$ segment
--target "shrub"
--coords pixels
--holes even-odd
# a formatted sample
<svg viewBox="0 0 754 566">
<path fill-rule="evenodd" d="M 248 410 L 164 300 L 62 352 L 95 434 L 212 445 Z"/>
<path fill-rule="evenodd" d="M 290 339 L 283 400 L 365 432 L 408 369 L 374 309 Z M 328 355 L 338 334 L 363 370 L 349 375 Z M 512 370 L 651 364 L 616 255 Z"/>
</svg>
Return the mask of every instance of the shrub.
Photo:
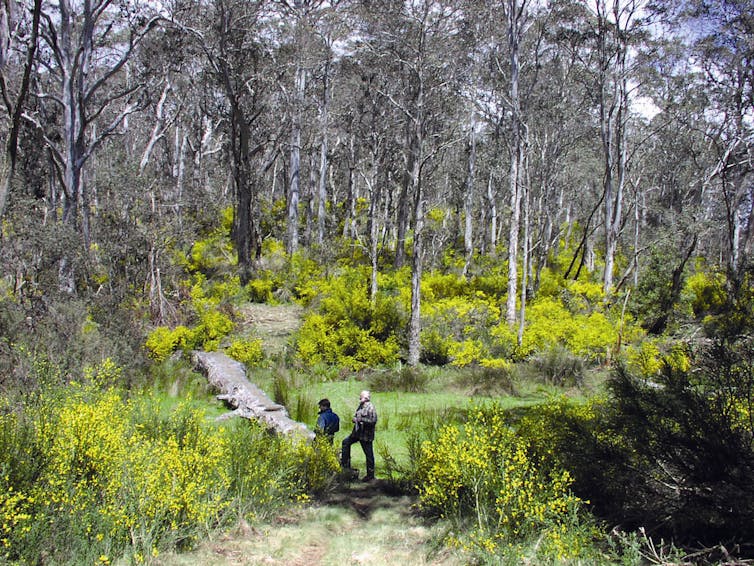
<svg viewBox="0 0 754 566">
<path fill-rule="evenodd" d="M 627 366 L 632 372 L 645 378 L 656 376 L 660 371 L 662 367 L 661 353 L 656 340 L 644 340 L 640 344 L 627 348 L 626 361 Z"/>
<path fill-rule="evenodd" d="M 585 364 L 583 359 L 561 346 L 554 346 L 536 355 L 531 359 L 530 363 L 540 379 L 549 385 L 562 386 L 579 386 L 583 383 L 583 379 L 585 370 Z"/>
<path fill-rule="evenodd" d="M 489 396 L 505 394 L 514 395 L 516 394 L 513 365 L 503 360 L 494 360 L 499 363 L 493 363 L 489 360 L 481 367 L 468 368 L 459 373 L 457 380 L 459 385 L 470 390 L 470 395 L 485 395 Z"/>
<path fill-rule="evenodd" d="M 158 327 L 149 333 L 146 342 L 146 347 L 151 358 L 159 362 L 166 360 L 172 353 L 178 349 L 189 349 L 195 347 L 195 334 L 192 330 L 182 325 L 172 329 L 165 327 Z"/>
<path fill-rule="evenodd" d="M 331 326 L 323 315 L 313 314 L 306 319 L 299 330 L 296 337 L 297 352 L 299 359 L 308 365 L 312 366 L 322 362 L 335 365 L 340 365 L 355 370 L 382 365 L 389 365 L 397 361 L 399 349 L 395 337 L 380 341 L 368 331 L 343 319 L 337 326 Z"/>
<path fill-rule="evenodd" d="M 686 279 L 683 296 L 690 304 L 693 313 L 699 320 L 708 315 L 720 313 L 727 303 L 727 293 L 725 287 L 725 277 L 722 273 L 698 271 Z"/>
<path fill-rule="evenodd" d="M 643 340 L 638 346 L 628 347 L 626 355 L 626 366 L 635 374 L 647 378 L 653 378 L 660 374 L 665 365 L 681 371 L 687 371 L 691 368 L 689 353 L 684 345 L 677 343 L 663 344 L 659 339 Z"/>
<path fill-rule="evenodd" d="M 481 547 L 488 552 L 504 551 L 507 545 L 539 537 L 545 542 L 543 549 L 552 560 L 578 557 L 579 545 L 561 544 L 563 534 L 581 505 L 580 500 L 569 493 L 571 479 L 568 473 L 555 467 L 544 468 L 530 458 L 528 444 L 507 425 L 499 408 L 473 408 L 464 427 L 448 426 L 441 429 L 436 440 L 423 442 L 417 474 L 421 505 L 443 517 L 459 521 L 469 518 L 474 524 L 471 536 L 450 540 L 461 546 Z"/>
<path fill-rule="evenodd" d="M 392 369 L 374 372 L 368 377 L 369 389 L 380 392 L 398 391 L 418 393 L 426 391 L 427 384 L 430 378 L 429 374 L 421 369 L 408 366 L 404 366 L 399 369 Z"/>
<path fill-rule="evenodd" d="M 733 410 L 735 396 L 723 384 L 731 384 L 731 371 L 742 361 L 727 346 L 709 354 L 709 362 L 698 366 L 691 372 L 665 365 L 655 384 L 644 384 L 619 367 L 610 383 L 614 400 L 611 405 L 606 429 L 618 432 L 624 455 L 618 462 L 624 462 L 634 477 L 630 491 L 632 495 L 621 507 L 622 518 L 630 517 L 638 524 L 655 530 L 658 536 L 671 538 L 680 544 L 716 544 L 725 540 L 749 541 L 754 535 L 754 497 L 754 452 L 751 446 L 751 427 L 742 428 L 737 411 Z M 604 462 L 605 474 L 615 469 L 616 462 Z M 751 389 L 750 376 L 748 384 L 735 390 Z M 746 373 L 751 376 L 751 362 Z M 728 365 L 727 360 L 739 360 Z"/>
<path fill-rule="evenodd" d="M 248 338 L 246 339 L 234 339 L 231 343 L 225 350 L 226 354 L 232 358 L 250 367 L 257 365 L 264 360 L 264 353 L 261 340 Z"/>
<path fill-rule="evenodd" d="M 267 303 L 272 302 L 274 285 L 270 279 L 256 278 L 258 279 L 252 279 L 247 285 L 250 301 L 257 303 Z"/>
<path fill-rule="evenodd" d="M 222 426 L 210 426 L 204 414 L 186 401 L 162 416 L 159 399 L 147 396 L 126 400 L 118 390 L 76 385 L 45 393 L 45 402 L 33 411 L 16 406 L 16 412 L 0 411 L 0 552 L 3 559 L 23 563 L 83 563 L 112 562 L 123 556 L 130 562 L 141 562 L 163 550 L 188 546 L 237 514 L 238 518 L 252 519 L 283 503 L 308 498 L 308 494 L 324 488 L 337 469 L 335 453 L 291 438 L 273 437 L 260 425 L 238 420 Z"/>
<path fill-rule="evenodd" d="M 450 362 L 450 358 L 451 339 L 445 336 L 437 329 L 427 329 L 421 331 L 420 338 L 421 348 L 420 361 L 427 365 L 442 366 Z"/>
<path fill-rule="evenodd" d="M 191 271 L 210 273 L 225 265 L 234 265 L 237 261 L 237 256 L 233 252 L 233 245 L 230 239 L 230 235 L 233 221 L 233 209 L 229 207 L 222 211 L 221 222 L 219 226 L 213 230 L 202 239 L 196 241 L 191 248 L 186 266 Z"/>
</svg>

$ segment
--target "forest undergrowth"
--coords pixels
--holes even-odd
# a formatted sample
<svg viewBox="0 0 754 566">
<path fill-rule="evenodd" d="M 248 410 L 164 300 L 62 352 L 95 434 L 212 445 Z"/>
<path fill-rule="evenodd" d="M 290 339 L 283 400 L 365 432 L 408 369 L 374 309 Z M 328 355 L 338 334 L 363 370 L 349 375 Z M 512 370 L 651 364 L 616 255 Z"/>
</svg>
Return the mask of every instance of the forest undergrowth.
<svg viewBox="0 0 754 566">
<path fill-rule="evenodd" d="M 290 259 L 273 243 L 266 250 L 268 268 L 244 286 L 212 246 L 222 244 L 216 235 L 187 258 L 175 323 L 148 327 L 143 345 L 150 358 L 143 374 L 108 357 L 78 370 L 53 362 L 44 350 L 12 346 L 25 368 L 24 388 L 6 389 L 0 421 L 2 559 L 8 563 L 190 564 L 216 560 L 342 560 L 376 564 L 383 557 L 430 563 L 634 564 L 745 561 L 751 557 L 754 459 L 751 443 L 751 347 L 745 339 L 682 341 L 683 329 L 704 313 L 706 326 L 719 329 L 717 280 L 701 271 L 688 279 L 676 336 L 649 336 L 626 302 L 606 301 L 597 280 L 565 280 L 556 267 L 543 271 L 539 292 L 527 307 L 527 331 L 522 340 L 500 319 L 505 270 L 493 265 L 463 278 L 449 265 L 425 274 L 421 364 L 413 368 L 403 361 L 410 299 L 407 270 L 382 270 L 375 298 L 366 293 L 369 273 L 355 257 L 327 269 L 303 253 Z M 226 410 L 187 361 L 192 349 L 220 350 L 246 365 L 248 376 L 301 422 L 314 426 L 317 401 L 326 396 L 345 422 L 333 445 L 272 437 L 252 423 L 214 420 Z M 378 481 L 373 495 L 339 481 L 337 450 L 361 389 L 371 389 L 380 416 L 375 443 Z M 87 317 L 78 331 L 82 336 L 100 331 Z M 380 533 L 372 546 L 359 533 L 372 529 Z M 405 541 L 391 552 L 386 547 L 393 540 Z M 299 537 L 301 546 L 284 542 Z"/>
</svg>

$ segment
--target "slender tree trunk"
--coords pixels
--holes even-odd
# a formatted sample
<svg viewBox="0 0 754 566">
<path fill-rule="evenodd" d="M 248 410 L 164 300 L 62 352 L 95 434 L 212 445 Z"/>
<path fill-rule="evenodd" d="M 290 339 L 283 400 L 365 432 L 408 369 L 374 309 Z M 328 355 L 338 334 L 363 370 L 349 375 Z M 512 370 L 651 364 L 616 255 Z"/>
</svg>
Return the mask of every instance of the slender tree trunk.
<svg viewBox="0 0 754 566">
<path fill-rule="evenodd" d="M 420 182 L 418 182 L 419 169 L 418 164 L 415 168 L 416 178 L 414 189 L 415 200 L 414 205 L 414 233 L 411 282 L 411 307 L 408 336 L 408 351 L 407 364 L 412 367 L 417 367 L 420 361 L 421 347 L 420 341 L 421 327 L 421 279 L 423 270 L 424 238 L 423 232 L 424 216 Z"/>
<path fill-rule="evenodd" d="M 410 218 L 411 201 L 413 197 L 415 207 L 416 195 L 412 193 L 416 188 L 417 180 L 414 175 L 420 166 L 421 136 L 421 118 L 417 115 L 413 119 L 407 120 L 406 131 L 405 164 L 397 208 L 397 236 L 395 260 L 394 264 L 397 269 L 404 265 L 406 252 L 405 247 L 406 236 L 408 231 Z M 423 94 L 421 90 L 421 85 L 417 85 L 411 100 L 411 107 L 415 109 L 418 114 L 421 107 Z"/>
<path fill-rule="evenodd" d="M 525 327 L 525 319 L 528 287 L 531 248 L 529 244 L 530 230 L 529 192 L 524 188 L 523 203 L 523 210 L 524 217 L 523 230 L 523 235 L 522 276 L 520 296 L 519 326 L 517 338 L 518 345 L 522 346 Z"/>
<path fill-rule="evenodd" d="M 298 210 L 300 197 L 300 159 L 302 118 L 306 79 L 306 71 L 300 64 L 296 70 L 294 111 L 291 138 L 289 191 L 288 198 L 288 234 L 287 251 L 291 256 L 297 251 L 299 243 L 299 214 Z"/>
<path fill-rule="evenodd" d="M 408 351 L 407 362 L 409 366 L 415 367 L 419 365 L 421 350 L 420 338 L 421 330 L 421 280 L 423 268 L 424 250 L 424 207 L 422 191 L 421 174 L 424 146 L 423 130 L 424 120 L 424 97 L 423 86 L 420 82 L 417 88 L 415 111 L 415 118 L 412 122 L 411 141 L 407 163 L 412 167 L 406 169 L 406 181 L 404 185 L 413 197 L 413 221 L 414 225 L 412 266 L 411 307 L 408 335 Z M 399 241 L 399 246 L 403 248 L 403 243 Z"/>
<path fill-rule="evenodd" d="M 520 71 L 519 52 L 522 29 L 522 20 L 526 7 L 526 0 L 507 0 L 508 36 L 510 63 L 510 95 L 511 129 L 509 182 L 510 194 L 510 206 L 511 212 L 509 230 L 508 253 L 508 281 L 506 311 L 506 321 L 510 327 L 514 327 L 516 322 L 516 307 L 518 276 L 517 270 L 520 222 L 521 192 L 521 179 L 523 156 L 522 115 L 519 88 L 519 75 Z"/>
<path fill-rule="evenodd" d="M 497 205 L 493 183 L 493 174 L 491 170 L 488 179 L 486 196 L 488 211 L 489 229 L 488 233 L 489 243 L 489 253 L 494 254 L 497 246 L 497 228 L 498 220 Z"/>
<path fill-rule="evenodd" d="M 378 263 L 379 221 L 378 217 L 380 197 L 380 185 L 378 181 L 377 156 L 373 154 L 371 168 L 368 179 L 366 182 L 369 192 L 368 232 L 369 234 L 369 255 L 371 268 L 370 283 L 370 300 L 373 305 L 376 301 L 378 289 Z"/>
<path fill-rule="evenodd" d="M 472 120 L 468 151 L 468 165 L 465 192 L 463 200 L 464 214 L 464 249 L 466 258 L 462 275 L 466 276 L 472 258 L 474 249 L 473 242 L 473 198 L 475 186 L 476 162 L 476 140 L 475 125 Z"/>
<path fill-rule="evenodd" d="M 28 94 L 38 43 L 42 1 L 34 0 L 32 11 L 32 24 L 26 49 L 26 54 L 20 86 L 15 96 L 9 92 L 9 85 L 6 75 L 9 55 L 7 51 L 11 45 L 16 26 L 13 2 L 3 3 L 0 7 L 0 28 L 0 94 L 5 103 L 8 112 L 9 122 L 2 164 L 0 166 L 0 221 L 3 216 L 6 208 L 17 163 L 18 141 L 25 101 Z"/>
<path fill-rule="evenodd" d="M 598 0 L 596 4 L 598 20 L 598 37 L 600 54 L 599 87 L 600 124 L 604 167 L 603 179 L 605 242 L 605 267 L 603 281 L 603 290 L 607 296 L 612 292 L 615 266 L 615 258 L 622 219 L 622 207 L 627 159 L 627 130 L 626 123 L 628 116 L 627 59 L 628 54 L 627 33 L 621 22 L 621 11 L 620 0 L 614 0 L 613 7 L 614 24 L 608 21 L 606 0 Z"/>
<path fill-rule="evenodd" d="M 328 159 L 328 142 L 330 93 L 329 76 L 329 62 L 324 74 L 323 97 L 321 115 L 321 122 L 322 136 L 320 149 L 319 172 L 317 199 L 317 243 L 321 245 L 325 242 L 326 226 L 327 179 Z"/>
</svg>

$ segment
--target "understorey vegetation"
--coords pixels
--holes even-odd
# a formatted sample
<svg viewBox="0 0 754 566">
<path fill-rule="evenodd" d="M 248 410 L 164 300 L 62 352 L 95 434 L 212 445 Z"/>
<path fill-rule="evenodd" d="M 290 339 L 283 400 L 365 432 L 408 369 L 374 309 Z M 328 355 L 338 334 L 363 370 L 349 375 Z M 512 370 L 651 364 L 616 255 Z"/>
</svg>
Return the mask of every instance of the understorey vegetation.
<svg viewBox="0 0 754 566">
<path fill-rule="evenodd" d="M 399 490 L 418 495 L 419 510 L 448 528 L 441 542 L 469 562 L 532 561 L 609 563 L 694 558 L 711 564 L 728 556 L 749 557 L 754 536 L 753 360 L 751 340 L 740 334 L 715 336 L 727 323 L 717 275 L 700 270 L 688 279 L 676 314 L 677 335 L 648 336 L 640 308 L 607 299 L 587 273 L 579 280 L 564 280 L 555 262 L 543 272 L 540 292 L 529 300 L 523 341 L 500 317 L 506 270 L 462 277 L 452 259 L 423 277 L 423 363 L 416 368 L 404 364 L 409 301 L 406 270 L 381 270 L 377 296 L 369 299 L 367 270 L 352 258 L 326 269 L 302 254 L 289 260 L 279 248 L 268 246 L 270 268 L 242 286 L 218 248 L 225 241 L 214 232 L 188 249 L 179 286 L 175 326 L 154 326 L 143 336 L 143 364 L 118 364 L 110 358 L 78 370 L 17 325 L 14 340 L 5 343 L 19 364 L 5 386 L 0 420 L 2 555 L 6 562 L 148 563 L 164 552 L 188 550 L 215 531 L 246 521 L 261 521 L 283 505 L 304 504 L 335 485 L 338 476 L 336 447 L 272 437 L 254 423 L 213 420 L 222 410 L 187 363 L 191 349 L 219 350 L 245 364 L 248 373 L 297 419 L 312 425 L 317 397 L 326 396 L 346 412 L 354 388 L 369 387 L 382 402 L 377 448 L 378 473 Z M 241 320 L 244 306 L 256 301 L 279 305 L 283 299 L 300 304 L 303 320 L 284 351 L 266 352 L 258 328 Z M 79 336 L 101 331 L 93 312 L 80 320 Z M 14 306 L 5 299 L 4 315 L 11 318 Z"/>
</svg>

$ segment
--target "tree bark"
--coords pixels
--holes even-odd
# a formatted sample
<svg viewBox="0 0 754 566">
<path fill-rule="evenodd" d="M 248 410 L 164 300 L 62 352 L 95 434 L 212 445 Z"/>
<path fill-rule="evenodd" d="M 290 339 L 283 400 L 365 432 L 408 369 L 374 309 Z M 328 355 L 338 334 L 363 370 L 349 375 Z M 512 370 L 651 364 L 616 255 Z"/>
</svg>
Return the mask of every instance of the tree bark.
<svg viewBox="0 0 754 566">
<path fill-rule="evenodd" d="M 515 327 L 518 275 L 517 269 L 520 226 L 521 190 L 521 177 L 524 151 L 522 131 L 523 127 L 519 86 L 520 65 L 519 60 L 520 42 L 522 38 L 524 22 L 528 0 L 507 0 L 507 25 L 510 71 L 510 95 L 511 129 L 509 183 L 511 212 L 509 230 L 508 253 L 508 279 L 506 309 L 506 321 L 511 328 Z"/>
<path fill-rule="evenodd" d="M 464 244 L 465 260 L 463 272 L 464 276 L 467 274 L 473 255 L 474 248 L 473 241 L 473 207 L 475 187 L 476 165 L 476 133 L 473 119 L 469 135 L 468 156 L 467 174 L 463 199 L 464 221 Z"/>
<path fill-rule="evenodd" d="M 2 166 L 0 166 L 0 221 L 4 214 L 17 164 L 18 141 L 22 119 L 22 113 L 29 90 L 31 75 L 37 50 L 42 4 L 41 0 L 34 0 L 32 11 L 32 24 L 28 41 L 26 47 L 26 53 L 20 86 L 14 97 L 11 93 L 7 75 L 9 54 L 7 50 L 15 38 L 16 19 L 13 10 L 13 2 L 9 2 L 0 4 L 0 50 L 0 94 L 4 100 L 9 119 L 9 125 Z"/>
<path fill-rule="evenodd" d="M 304 98 L 306 82 L 306 71 L 300 63 L 296 70 L 294 92 L 294 105 L 293 122 L 291 134 L 289 191 L 288 198 L 288 216 L 287 249 L 289 255 L 293 255 L 297 250 L 299 245 L 299 213 L 298 209 L 300 197 L 300 171 L 301 133 Z"/>
<path fill-rule="evenodd" d="M 304 424 L 291 419 L 286 408 L 282 405 L 273 402 L 259 387 L 248 381 L 244 365 L 218 352 L 196 352 L 192 354 L 193 363 L 207 378 L 209 382 L 219 393 L 217 398 L 227 403 L 234 411 L 218 418 L 224 419 L 236 416 L 256 420 L 277 433 L 301 438 L 312 442 L 316 435 Z"/>
</svg>

